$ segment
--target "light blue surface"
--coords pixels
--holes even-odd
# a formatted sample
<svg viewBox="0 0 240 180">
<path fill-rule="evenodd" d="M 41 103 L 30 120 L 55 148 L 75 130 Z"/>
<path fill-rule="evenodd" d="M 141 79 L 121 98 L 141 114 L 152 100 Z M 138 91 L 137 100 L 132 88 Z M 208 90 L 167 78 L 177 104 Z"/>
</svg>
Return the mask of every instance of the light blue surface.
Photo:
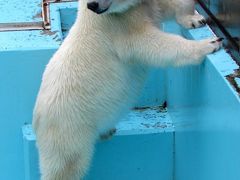
<svg viewBox="0 0 240 180">
<path fill-rule="evenodd" d="M 0 23 L 7 23 L 26 22 L 37 22 L 41 21 L 40 16 L 39 18 L 39 13 L 41 13 L 41 4 L 42 0 L 12 0 L 8 1 L 4 0 L 0 0 L 0 9 L 1 7 L 0 14 Z"/>
<path fill-rule="evenodd" d="M 240 86 L 240 77 L 236 77 L 235 80 L 238 86 L 239 88 Z"/>
<path fill-rule="evenodd" d="M 173 133 L 160 133 L 156 134 L 152 134 L 133 136 L 117 136 L 110 141 L 102 143 L 97 144 L 96 153 L 95 158 L 94 156 L 93 164 L 88 177 L 85 178 L 88 180 L 95 180 L 99 179 L 104 180 L 106 179 L 113 180 L 169 180 L 173 179 Z"/>
<path fill-rule="evenodd" d="M 170 117 L 166 109 L 165 109 L 161 107 L 153 107 L 151 108 L 133 110 L 117 124 L 116 128 L 117 130 L 116 135 L 120 136 L 125 135 L 136 135 L 151 134 L 155 134 L 167 132 L 171 133 L 174 132 L 174 126 Z M 32 129 L 32 128 L 31 124 L 25 124 L 22 128 L 23 136 L 27 141 L 31 141 L 35 140 L 35 135 Z"/>
<path fill-rule="evenodd" d="M 117 136 L 110 141 L 98 143 L 92 169 L 87 179 L 92 180 L 99 179 L 110 180 L 118 178 L 122 180 L 128 179 L 171 180 L 174 176 L 176 180 L 240 180 L 240 146 L 237 142 L 240 137 L 240 106 L 239 95 L 232 87 L 225 76 L 233 73 L 239 66 L 222 50 L 207 57 L 206 61 L 200 66 L 172 69 L 152 69 L 147 83 L 137 105 L 147 107 L 162 104 L 166 99 L 168 103 L 168 113 L 164 112 L 158 113 L 159 109 L 155 108 L 130 113 L 118 126 Z M 25 124 L 31 123 L 33 106 L 38 90 L 44 68 L 50 58 L 59 46 L 74 21 L 77 3 L 63 3 L 51 4 L 51 31 L 40 31 L 0 32 L 0 39 L 0 121 L 2 126 L 0 134 L 0 154 L 0 169 L 1 167 L 0 179 L 9 180 L 38 180 L 37 158 L 34 137 Z M 173 23 L 165 23 L 164 28 L 168 32 L 182 33 L 189 38 L 200 39 L 213 35 L 208 27 L 186 31 L 181 29 Z M 0 18 L 0 22 L 11 20 L 31 21 L 31 16 L 39 11 L 39 6 L 32 9 L 19 18 L 21 13 L 16 11 L 7 17 L 4 12 Z M 7 11 L 14 10 L 13 4 L 23 2 L 19 0 L 12 0 Z M 6 6 L 6 2 L 0 0 L 0 8 Z M 24 126 L 24 133 L 24 139 L 21 130 Z M 32 7 L 30 2 L 28 8 Z"/>
<path fill-rule="evenodd" d="M 42 72 L 45 66 L 53 51 L 49 50 L 44 51 L 38 50 L 40 51 L 17 51 L 9 53 L 10 52 L 0 52 L 0 80 L 1 84 L 0 89 L 0 120 L 1 124 L 0 137 L 0 166 L 2 170 L 0 174 L 0 179 L 13 180 L 17 177 L 20 180 L 24 179 L 24 168 L 23 164 L 24 160 L 23 153 L 23 142 L 21 129 L 20 127 L 26 122 L 31 122 L 32 114 L 32 110 L 37 92 L 39 87 Z"/>
<path fill-rule="evenodd" d="M 97 142 L 95 154 L 90 170 L 90 171 L 85 179 L 88 180 L 103 180 L 107 179 L 112 180 L 130 180 L 134 179 L 143 180 L 149 179 L 150 180 L 171 180 L 173 177 L 173 133 L 168 133 L 164 134 L 135 135 L 127 136 L 118 136 L 114 137 L 111 141 L 107 141 Z M 25 180 L 35 180 L 39 179 L 39 174 L 37 170 L 37 166 L 36 153 L 34 146 L 34 141 L 32 142 L 28 142 L 28 149 L 33 151 L 29 151 L 26 154 L 29 159 L 25 158 L 25 167 L 30 167 L 29 170 L 26 170 L 26 175 Z"/>
<path fill-rule="evenodd" d="M 215 54 L 208 55 L 206 61 L 199 67 L 193 67 L 178 69 L 171 69 L 168 73 L 168 98 L 170 115 L 174 122 L 175 128 L 175 150 L 176 154 L 175 159 L 175 176 L 177 180 L 224 180 L 228 179 L 235 180 L 240 180 L 240 155 L 239 157 L 240 147 L 238 141 L 240 137 L 240 102 L 239 95 L 232 87 L 227 80 L 226 76 L 233 73 L 239 67 L 223 49 Z M 188 38 L 199 39 L 213 36 L 207 27 L 188 31 L 183 32 Z"/>
</svg>

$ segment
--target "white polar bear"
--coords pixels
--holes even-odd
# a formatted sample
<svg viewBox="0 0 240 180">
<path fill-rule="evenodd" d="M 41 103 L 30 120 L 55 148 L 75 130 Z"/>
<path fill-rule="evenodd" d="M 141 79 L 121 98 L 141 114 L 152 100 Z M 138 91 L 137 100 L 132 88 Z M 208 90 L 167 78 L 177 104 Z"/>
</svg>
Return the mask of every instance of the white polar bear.
<svg viewBox="0 0 240 180">
<path fill-rule="evenodd" d="M 66 39 L 50 61 L 44 73 L 34 112 L 33 123 L 36 135 L 40 158 L 41 180 L 78 180 L 83 178 L 87 171 L 93 154 L 94 144 L 100 133 L 112 128 L 121 117 L 127 113 L 139 95 L 144 83 L 149 66 L 181 66 L 201 63 L 206 55 L 220 49 L 222 39 L 217 38 L 198 41 L 188 40 L 179 36 L 161 32 L 158 23 L 167 17 L 175 17 L 178 22 L 188 28 L 200 26 L 206 22 L 201 15 L 194 14 L 194 1 L 190 0 L 87 0 L 81 0 L 77 19 Z"/>
</svg>

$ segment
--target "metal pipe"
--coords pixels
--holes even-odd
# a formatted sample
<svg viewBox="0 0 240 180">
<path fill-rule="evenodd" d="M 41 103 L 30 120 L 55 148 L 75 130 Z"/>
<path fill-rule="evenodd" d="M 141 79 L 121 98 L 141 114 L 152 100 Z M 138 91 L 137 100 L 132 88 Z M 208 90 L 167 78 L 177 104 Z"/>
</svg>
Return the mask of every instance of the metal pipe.
<svg viewBox="0 0 240 180">
<path fill-rule="evenodd" d="M 12 22 L 6 23 L 0 23 L 0 32 L 11 31 L 18 31 L 35 30 L 49 30 L 51 29 L 50 12 L 50 4 L 53 3 L 58 3 L 73 2 L 78 0 L 42 0 L 42 12 L 41 10 L 42 17 L 42 21 L 38 22 L 24 22 L 10 23 Z"/>
</svg>

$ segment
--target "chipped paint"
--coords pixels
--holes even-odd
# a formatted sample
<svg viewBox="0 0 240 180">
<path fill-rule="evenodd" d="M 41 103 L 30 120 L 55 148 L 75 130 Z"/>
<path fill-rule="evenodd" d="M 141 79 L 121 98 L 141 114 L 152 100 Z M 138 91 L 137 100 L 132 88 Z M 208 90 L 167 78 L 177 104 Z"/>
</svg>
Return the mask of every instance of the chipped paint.
<svg viewBox="0 0 240 180">
<path fill-rule="evenodd" d="M 26 124 L 22 127 L 23 137 L 27 140 L 32 141 L 36 139 L 35 133 L 34 132 L 32 128 L 32 125 L 30 124 Z"/>
<path fill-rule="evenodd" d="M 149 124 L 141 123 L 141 125 L 145 126 L 147 128 L 163 128 L 163 129 L 168 127 L 169 126 L 165 123 L 158 122 L 154 124 Z"/>
<path fill-rule="evenodd" d="M 237 92 L 240 96 L 240 69 L 236 70 L 235 69 L 234 73 L 227 76 L 226 77 L 228 81 Z"/>
<path fill-rule="evenodd" d="M 144 107 L 136 107 L 132 109 L 136 111 L 142 112 L 150 110 L 153 110 L 159 113 L 167 112 L 167 104 L 166 100 L 163 104 L 163 105 L 151 107 L 145 106 L 147 107 L 142 106 Z"/>
<path fill-rule="evenodd" d="M 174 126 L 166 108 L 163 108 L 163 106 L 155 106 L 157 107 L 152 107 L 134 108 L 117 126 L 118 131 L 117 132 L 118 135 L 134 134 L 143 133 L 150 133 L 169 132 L 173 132 L 174 130 Z"/>
<path fill-rule="evenodd" d="M 33 19 L 37 19 L 42 18 L 42 12 L 41 12 L 37 13 L 37 14 L 33 16 Z"/>
<path fill-rule="evenodd" d="M 147 134 L 152 134 L 164 132 L 174 132 L 174 126 L 170 117 L 167 111 L 160 112 L 161 107 L 159 105 L 158 107 L 148 108 L 142 111 L 134 110 L 133 110 L 124 118 L 120 121 L 116 127 L 117 131 L 116 130 L 116 135 L 126 135 Z M 35 140 L 35 135 L 32 129 L 32 128 L 31 124 L 27 124 L 25 125 L 24 125 L 22 131 L 23 129 L 24 138 L 28 139 L 29 140 Z"/>
<path fill-rule="evenodd" d="M 51 36 L 56 34 L 58 31 L 42 30 L 41 33 L 41 35 L 47 35 Z"/>
<path fill-rule="evenodd" d="M 152 107 L 136 107 L 132 109 L 134 109 L 134 110 L 142 112 L 140 111 L 144 111 L 150 109 Z"/>
<path fill-rule="evenodd" d="M 62 42 L 62 38 L 61 40 L 60 38 L 55 41 L 57 42 Z"/>
<path fill-rule="evenodd" d="M 56 35 L 52 38 L 55 40 L 58 36 L 59 35 Z"/>
</svg>

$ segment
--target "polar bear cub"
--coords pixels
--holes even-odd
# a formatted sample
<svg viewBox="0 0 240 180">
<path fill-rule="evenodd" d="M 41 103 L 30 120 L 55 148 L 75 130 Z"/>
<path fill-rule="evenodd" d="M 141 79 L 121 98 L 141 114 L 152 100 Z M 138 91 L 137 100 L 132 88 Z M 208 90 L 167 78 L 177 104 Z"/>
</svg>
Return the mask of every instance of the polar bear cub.
<svg viewBox="0 0 240 180">
<path fill-rule="evenodd" d="M 50 61 L 45 70 L 34 110 L 33 124 L 36 136 L 40 159 L 41 180 L 78 180 L 83 178 L 89 167 L 93 153 L 95 142 L 99 135 L 111 129 L 121 117 L 127 113 L 139 95 L 143 86 L 149 66 L 161 67 L 166 66 L 181 66 L 197 64 L 201 63 L 206 55 L 220 49 L 222 39 L 216 38 L 198 41 L 188 40 L 179 36 L 162 32 L 159 28 L 159 22 L 169 17 L 173 17 L 182 25 L 187 28 L 196 28 L 205 24 L 205 19 L 200 15 L 194 13 L 194 1 L 189 0 L 80 0 L 78 16 L 66 39 Z"/>
</svg>

